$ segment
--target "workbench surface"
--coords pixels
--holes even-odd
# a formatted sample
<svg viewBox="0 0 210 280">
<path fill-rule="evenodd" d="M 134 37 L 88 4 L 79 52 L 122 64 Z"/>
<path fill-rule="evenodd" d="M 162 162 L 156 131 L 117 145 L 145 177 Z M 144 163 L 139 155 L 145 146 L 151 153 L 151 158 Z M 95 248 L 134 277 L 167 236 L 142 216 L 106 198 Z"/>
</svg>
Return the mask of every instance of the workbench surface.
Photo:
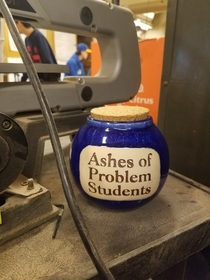
<svg viewBox="0 0 210 280">
<path fill-rule="evenodd" d="M 110 268 L 116 279 L 123 280 L 134 279 L 145 280 L 159 273 L 210 244 L 210 237 L 209 233 L 210 227 L 210 200 L 209 189 L 203 186 L 199 188 L 182 179 L 169 175 L 163 189 L 157 197 L 145 206 L 127 211 L 120 211 L 101 208 L 88 202 L 76 188 L 75 194 L 93 240 L 102 258 Z M 56 220 L 54 219 L 1 246 L 0 251 L 0 280 L 20 280 L 24 279 L 31 280 L 67 280 L 100 279 L 93 264 L 82 243 L 73 221 L 64 196 L 53 153 L 44 157 L 41 184 L 50 190 L 54 204 L 65 204 L 64 214 L 56 238 L 52 240 L 52 236 L 55 226 Z"/>
</svg>

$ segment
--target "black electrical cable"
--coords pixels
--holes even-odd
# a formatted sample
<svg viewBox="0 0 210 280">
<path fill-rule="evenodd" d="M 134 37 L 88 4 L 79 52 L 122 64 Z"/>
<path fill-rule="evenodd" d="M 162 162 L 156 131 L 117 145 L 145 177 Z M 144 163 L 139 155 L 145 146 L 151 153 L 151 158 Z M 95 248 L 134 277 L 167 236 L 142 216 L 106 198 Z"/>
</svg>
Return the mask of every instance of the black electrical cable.
<svg viewBox="0 0 210 280">
<path fill-rule="evenodd" d="M 72 174 L 68 175 L 67 169 L 59 138 L 57 131 L 56 125 L 52 115 L 51 110 L 44 92 L 40 81 L 33 63 L 29 54 L 21 38 L 14 21 L 10 11 L 5 1 L 6 0 L 0 0 L 0 9 L 5 20 L 8 26 L 10 32 L 23 61 L 26 67 L 27 72 L 28 76 L 37 96 L 44 119 L 45 119 L 56 160 L 57 166 L 61 180 L 64 193 L 73 218 L 76 226 L 84 245 L 96 268 L 98 272 L 102 279 L 109 280 L 114 280 L 113 276 L 102 260 L 91 238 L 83 217 L 75 197 L 73 189 L 72 184 L 75 184 Z"/>
</svg>

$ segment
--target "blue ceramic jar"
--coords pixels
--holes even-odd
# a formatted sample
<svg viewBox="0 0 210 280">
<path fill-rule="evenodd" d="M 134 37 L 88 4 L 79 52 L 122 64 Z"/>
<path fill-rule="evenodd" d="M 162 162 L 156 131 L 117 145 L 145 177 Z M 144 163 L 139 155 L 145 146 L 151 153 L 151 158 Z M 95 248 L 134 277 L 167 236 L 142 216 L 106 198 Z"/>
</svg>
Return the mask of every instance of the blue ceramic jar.
<svg viewBox="0 0 210 280">
<path fill-rule="evenodd" d="M 128 121 L 113 121 L 99 120 L 95 119 L 90 115 L 87 119 L 86 124 L 81 127 L 77 133 L 72 143 L 70 158 L 70 165 L 77 184 L 82 193 L 91 201 L 103 206 L 119 209 L 127 209 L 133 207 L 141 206 L 150 201 L 159 193 L 163 186 L 167 177 L 169 168 L 169 154 L 167 144 L 161 132 L 153 122 L 152 117 L 149 116 L 142 120 Z"/>
</svg>

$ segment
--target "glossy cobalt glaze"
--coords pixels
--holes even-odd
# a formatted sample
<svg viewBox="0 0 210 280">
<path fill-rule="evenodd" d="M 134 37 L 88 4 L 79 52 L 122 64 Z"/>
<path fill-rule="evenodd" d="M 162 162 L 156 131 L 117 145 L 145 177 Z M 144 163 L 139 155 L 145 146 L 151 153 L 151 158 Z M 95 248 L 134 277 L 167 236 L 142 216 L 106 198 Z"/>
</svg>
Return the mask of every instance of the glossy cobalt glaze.
<svg viewBox="0 0 210 280">
<path fill-rule="evenodd" d="M 74 176 L 78 186 L 81 191 L 89 200 L 102 206 L 118 209 L 126 209 L 141 206 L 150 201 L 159 193 L 163 186 L 167 177 L 169 168 L 169 154 L 167 144 L 161 132 L 153 122 L 152 117 L 148 117 L 146 120 L 126 122 L 109 122 L 96 120 L 89 116 L 86 123 L 77 133 L 72 144 L 70 159 L 70 165 Z"/>
</svg>

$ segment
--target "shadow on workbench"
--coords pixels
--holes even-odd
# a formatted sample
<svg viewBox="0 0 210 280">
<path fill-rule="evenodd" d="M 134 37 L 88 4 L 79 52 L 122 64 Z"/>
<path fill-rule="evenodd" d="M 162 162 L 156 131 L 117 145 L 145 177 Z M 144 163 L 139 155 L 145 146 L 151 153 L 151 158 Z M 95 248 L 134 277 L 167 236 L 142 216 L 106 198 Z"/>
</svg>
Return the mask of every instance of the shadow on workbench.
<svg viewBox="0 0 210 280">
<path fill-rule="evenodd" d="M 209 267 L 210 261 L 210 246 L 209 246 L 202 251 L 193 255 L 187 259 L 175 265 L 171 268 L 165 271 L 154 277 L 153 276 L 153 280 L 210 280 L 210 265 Z"/>
</svg>

